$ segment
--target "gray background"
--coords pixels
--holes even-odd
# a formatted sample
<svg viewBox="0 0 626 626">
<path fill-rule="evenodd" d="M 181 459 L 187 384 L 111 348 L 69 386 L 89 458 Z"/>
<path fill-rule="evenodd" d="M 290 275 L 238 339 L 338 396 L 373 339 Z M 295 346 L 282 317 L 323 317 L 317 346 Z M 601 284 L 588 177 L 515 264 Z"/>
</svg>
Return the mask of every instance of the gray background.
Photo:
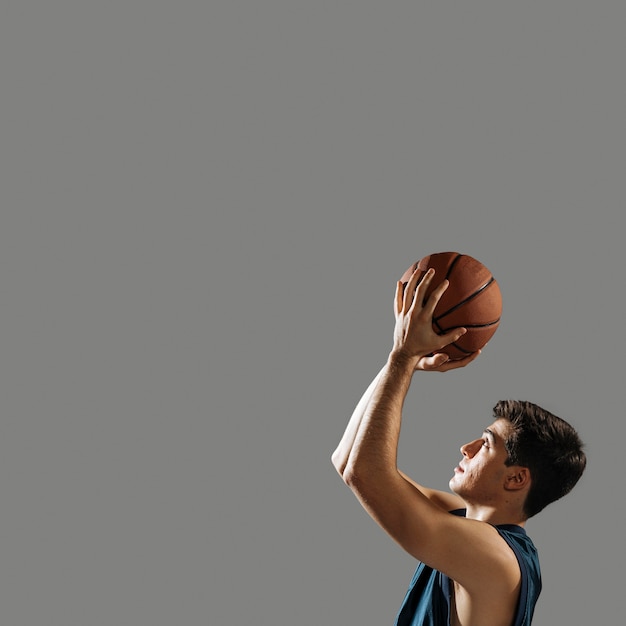
<svg viewBox="0 0 626 626">
<path fill-rule="evenodd" d="M 5 1 L 0 14 L 0 324 L 2 409 L 0 427 L 0 623 L 4 626 L 241 626 L 391 625 L 415 565 L 367 516 L 331 467 L 330 457 L 357 400 L 384 361 L 391 345 L 394 282 L 416 258 L 435 251 L 455 250 L 476 256 L 492 269 L 503 291 L 504 313 L 500 328 L 478 361 L 458 373 L 421 375 L 410 391 L 400 449 L 401 468 L 432 487 L 446 488 L 462 444 L 489 422 L 494 401 L 507 397 L 533 400 L 574 423 L 588 445 L 589 469 L 575 490 L 526 526 L 541 551 L 545 585 L 534 624 L 545 626 L 614 622 L 622 612 L 624 411 L 624 262 L 626 4 L 617 0 L 520 2 L 212 1 Z"/>
</svg>

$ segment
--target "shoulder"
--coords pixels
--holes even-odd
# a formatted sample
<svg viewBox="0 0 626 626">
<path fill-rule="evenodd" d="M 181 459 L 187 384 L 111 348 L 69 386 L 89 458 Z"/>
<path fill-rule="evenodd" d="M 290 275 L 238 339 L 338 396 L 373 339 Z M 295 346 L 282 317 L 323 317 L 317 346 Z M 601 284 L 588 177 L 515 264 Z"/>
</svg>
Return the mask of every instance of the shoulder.
<svg viewBox="0 0 626 626">
<path fill-rule="evenodd" d="M 525 613 L 529 604 L 535 605 L 528 593 L 532 586 L 532 576 L 528 575 L 525 560 L 519 558 L 512 546 L 498 528 L 487 523 L 469 519 L 459 519 L 459 513 L 455 511 L 455 521 L 466 526 L 470 531 L 468 535 L 464 529 L 454 539 L 462 537 L 461 541 L 466 543 L 465 549 L 461 544 L 457 544 L 457 551 L 444 572 L 453 582 L 455 610 L 462 623 L 512 624 L 517 608 Z"/>
<path fill-rule="evenodd" d="M 539 558 L 537 549 L 531 539 L 521 527 L 517 526 L 502 525 L 496 527 L 500 535 L 510 548 L 516 557 L 520 569 L 523 585 L 528 585 L 530 594 L 538 596 L 542 586 L 541 579 L 541 571 Z"/>
</svg>

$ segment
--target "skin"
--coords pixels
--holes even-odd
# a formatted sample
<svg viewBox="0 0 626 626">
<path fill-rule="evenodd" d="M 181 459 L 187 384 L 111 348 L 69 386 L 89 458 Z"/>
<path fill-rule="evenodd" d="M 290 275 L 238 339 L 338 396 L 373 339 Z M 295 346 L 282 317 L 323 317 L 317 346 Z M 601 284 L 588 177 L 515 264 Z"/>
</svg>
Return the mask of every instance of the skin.
<svg viewBox="0 0 626 626">
<path fill-rule="evenodd" d="M 461 447 L 461 459 L 449 484 L 452 493 L 429 489 L 409 478 L 397 467 L 397 453 L 404 401 L 415 373 L 425 371 L 445 372 L 467 366 L 480 352 L 452 362 L 440 349 L 464 335 L 465 329 L 457 329 L 438 336 L 431 327 L 434 308 L 449 284 L 444 280 L 424 304 L 424 296 L 435 274 L 431 269 L 419 284 L 417 270 L 404 288 L 398 281 L 395 297 L 395 323 L 392 349 L 386 362 L 358 403 L 332 459 L 335 468 L 369 514 L 401 547 L 415 558 L 444 573 L 453 581 L 453 594 L 451 624 L 455 626 L 511 626 L 517 602 L 521 581 L 519 566 L 514 554 L 492 525 L 499 524 L 525 525 L 523 504 L 530 485 L 530 475 L 526 467 L 505 465 L 507 456 L 503 443 L 509 426 L 505 420 L 497 420 L 486 428 L 481 436 Z M 467 508 L 466 518 L 450 515 L 449 510 Z"/>
</svg>

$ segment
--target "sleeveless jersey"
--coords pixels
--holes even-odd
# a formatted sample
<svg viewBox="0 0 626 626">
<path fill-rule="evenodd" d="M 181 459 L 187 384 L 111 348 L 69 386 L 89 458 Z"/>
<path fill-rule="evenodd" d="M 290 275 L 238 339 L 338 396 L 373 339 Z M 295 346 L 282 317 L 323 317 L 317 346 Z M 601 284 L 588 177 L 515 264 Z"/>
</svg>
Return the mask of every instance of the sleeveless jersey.
<svg viewBox="0 0 626 626">
<path fill-rule="evenodd" d="M 395 622 L 395 626 L 450 626 L 450 579 L 440 572 L 419 562 Z M 518 604 L 512 626 L 530 626 L 536 603 L 542 588 L 540 567 L 536 549 L 524 528 L 516 525 L 495 525 L 496 529 L 513 551 L 519 563 L 521 575 L 521 586 Z M 451 512 L 456 515 L 465 516 L 465 508 Z"/>
</svg>

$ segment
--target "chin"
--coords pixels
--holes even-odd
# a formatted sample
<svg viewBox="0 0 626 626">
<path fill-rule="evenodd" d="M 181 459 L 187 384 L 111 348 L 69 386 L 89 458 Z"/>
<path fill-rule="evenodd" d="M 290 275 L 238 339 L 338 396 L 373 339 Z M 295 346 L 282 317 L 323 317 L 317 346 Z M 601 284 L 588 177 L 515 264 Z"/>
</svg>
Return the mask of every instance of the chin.
<svg viewBox="0 0 626 626">
<path fill-rule="evenodd" d="M 462 497 L 465 491 L 462 479 L 462 476 L 454 475 L 449 482 L 449 488 L 456 496 Z"/>
</svg>

